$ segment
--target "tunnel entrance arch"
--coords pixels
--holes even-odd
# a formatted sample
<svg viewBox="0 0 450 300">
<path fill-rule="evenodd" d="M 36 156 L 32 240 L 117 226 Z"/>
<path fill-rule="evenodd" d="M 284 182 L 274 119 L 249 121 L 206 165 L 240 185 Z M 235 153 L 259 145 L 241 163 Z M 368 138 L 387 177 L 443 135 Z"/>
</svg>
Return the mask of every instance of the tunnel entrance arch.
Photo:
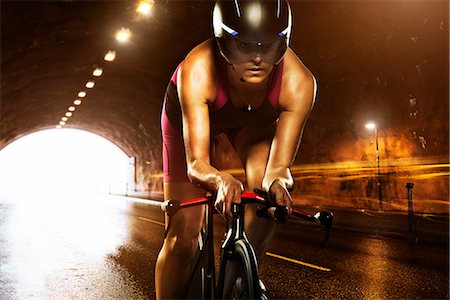
<svg viewBox="0 0 450 300">
<path fill-rule="evenodd" d="M 10 143 L 0 151 L 0 190 L 4 193 L 13 193 L 18 191 L 45 192 L 86 193 L 101 193 L 126 194 L 128 190 L 134 189 L 135 175 L 135 158 L 128 155 L 117 145 L 104 137 L 88 131 L 76 129 L 47 129 L 28 134 Z"/>
</svg>

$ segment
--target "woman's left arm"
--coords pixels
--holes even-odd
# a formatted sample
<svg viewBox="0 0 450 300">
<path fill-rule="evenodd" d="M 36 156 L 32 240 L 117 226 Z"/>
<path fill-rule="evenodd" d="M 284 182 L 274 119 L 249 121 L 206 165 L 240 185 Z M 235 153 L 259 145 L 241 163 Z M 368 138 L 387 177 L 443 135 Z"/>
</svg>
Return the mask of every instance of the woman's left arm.
<svg viewBox="0 0 450 300">
<path fill-rule="evenodd" d="M 295 159 L 300 143 L 303 130 L 307 119 L 312 109 L 314 104 L 317 86 L 314 77 L 293 51 L 288 49 L 284 57 L 284 65 L 282 86 L 279 98 L 279 104 L 282 111 L 279 117 L 276 131 L 272 143 L 268 162 L 262 185 L 263 189 L 270 192 L 276 199 L 277 204 L 290 206 L 291 199 L 286 190 L 292 186 L 294 182 L 290 171 L 290 167 Z"/>
</svg>

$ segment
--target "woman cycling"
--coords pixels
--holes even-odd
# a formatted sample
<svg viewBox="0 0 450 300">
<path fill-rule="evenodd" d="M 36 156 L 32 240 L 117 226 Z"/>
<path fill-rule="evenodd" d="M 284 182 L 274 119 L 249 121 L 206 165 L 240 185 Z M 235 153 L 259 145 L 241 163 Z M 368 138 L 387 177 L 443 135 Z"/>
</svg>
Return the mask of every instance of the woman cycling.
<svg viewBox="0 0 450 300">
<path fill-rule="evenodd" d="M 289 4 L 284 0 L 244 0 L 224 1 L 218 0 L 213 9 L 213 25 L 214 37 L 195 47 L 179 65 L 169 83 L 164 101 L 161 120 L 163 141 L 164 193 L 165 199 L 185 200 L 203 196 L 206 191 L 217 192 L 216 208 L 228 219 L 232 218 L 231 203 L 240 203 L 240 196 L 244 188 L 243 183 L 231 175 L 217 169 L 211 165 L 211 141 L 217 134 L 225 134 L 238 154 L 245 168 L 247 190 L 258 188 L 268 191 L 277 204 L 287 206 L 290 214 L 292 201 L 288 190 L 294 183 L 289 169 L 296 155 L 305 123 L 314 103 L 316 83 L 313 76 L 296 55 L 288 46 L 292 27 L 292 14 Z M 188 286 L 189 266 L 195 253 L 204 215 L 204 207 L 192 207 L 178 212 L 170 219 L 171 225 L 157 260 L 155 277 L 157 298 L 184 298 Z M 258 260 L 262 259 L 275 228 L 275 222 L 256 217 L 255 208 L 249 205 L 246 212 L 245 229 L 256 251 Z"/>
</svg>

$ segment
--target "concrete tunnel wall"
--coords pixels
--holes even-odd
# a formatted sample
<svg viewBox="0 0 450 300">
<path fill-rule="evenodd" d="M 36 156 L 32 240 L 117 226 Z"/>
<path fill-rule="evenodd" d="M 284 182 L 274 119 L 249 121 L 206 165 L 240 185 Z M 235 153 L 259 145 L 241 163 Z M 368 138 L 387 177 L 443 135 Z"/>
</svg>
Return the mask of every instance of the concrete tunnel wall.
<svg viewBox="0 0 450 300">
<path fill-rule="evenodd" d="M 449 148 L 448 129 L 448 1 L 358 1 L 292 1 L 295 25 L 291 45 L 318 80 L 319 90 L 316 104 L 306 126 L 301 147 L 293 171 L 296 181 L 295 195 L 300 203 L 377 208 L 373 135 L 363 125 L 370 119 L 378 121 L 382 180 L 386 208 L 405 209 L 406 191 L 403 184 L 409 181 L 415 182 L 414 194 L 420 211 L 448 211 L 448 158 Z M 96 65 L 103 68 L 105 74 L 96 80 L 96 85 L 70 119 L 65 127 L 87 130 L 105 137 L 120 147 L 128 156 L 136 158 L 136 190 L 162 190 L 159 117 L 165 88 L 172 72 L 190 49 L 210 36 L 210 14 L 213 2 L 189 1 L 156 1 L 152 18 L 140 19 L 134 11 L 134 2 L 108 1 L 17 2 L 1 2 L 1 125 L 0 148 L 29 133 L 54 127 L 87 81 Z M 214 160 L 218 166 L 241 167 L 229 145 L 220 136 L 218 141 L 228 150 L 218 154 Z M 118 45 L 114 38 L 115 30 L 127 26 L 133 33 L 130 44 Z M 103 54 L 109 50 L 115 50 L 118 58 L 112 63 L 103 62 Z"/>
</svg>

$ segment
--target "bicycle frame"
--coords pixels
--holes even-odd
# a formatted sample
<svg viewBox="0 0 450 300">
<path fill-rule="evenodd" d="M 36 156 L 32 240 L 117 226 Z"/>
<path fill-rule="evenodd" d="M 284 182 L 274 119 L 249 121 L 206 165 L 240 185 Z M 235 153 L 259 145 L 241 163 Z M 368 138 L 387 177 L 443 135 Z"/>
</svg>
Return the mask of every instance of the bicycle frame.
<svg viewBox="0 0 450 300">
<path fill-rule="evenodd" d="M 256 255 L 253 248 L 247 238 L 244 229 L 244 215 L 245 209 L 241 208 L 246 204 L 253 203 L 263 204 L 266 208 L 272 206 L 259 189 L 254 191 L 260 193 L 243 192 L 241 196 L 241 205 L 233 205 L 233 212 L 238 214 L 238 217 L 230 221 L 226 238 L 222 245 L 219 267 L 219 279 L 216 286 L 216 279 L 214 254 L 213 225 L 213 215 L 216 211 L 213 203 L 215 195 L 198 198 L 182 202 L 171 200 L 165 202 L 160 208 L 171 216 L 179 210 L 186 207 L 201 205 L 206 205 L 205 234 L 204 246 L 200 255 L 206 255 L 206 265 L 202 272 L 202 299 L 210 299 L 221 298 L 224 291 L 224 283 L 225 261 L 224 256 L 227 255 L 234 243 L 238 240 L 243 239 L 249 245 L 250 251 L 254 258 L 256 268 L 254 272 L 255 280 L 258 280 Z M 327 230 L 326 236 L 321 245 L 322 247 L 328 238 L 333 218 L 332 212 L 319 212 L 314 215 L 310 215 L 298 209 L 292 208 L 292 214 L 305 220 L 319 223 L 325 226 Z"/>
</svg>

